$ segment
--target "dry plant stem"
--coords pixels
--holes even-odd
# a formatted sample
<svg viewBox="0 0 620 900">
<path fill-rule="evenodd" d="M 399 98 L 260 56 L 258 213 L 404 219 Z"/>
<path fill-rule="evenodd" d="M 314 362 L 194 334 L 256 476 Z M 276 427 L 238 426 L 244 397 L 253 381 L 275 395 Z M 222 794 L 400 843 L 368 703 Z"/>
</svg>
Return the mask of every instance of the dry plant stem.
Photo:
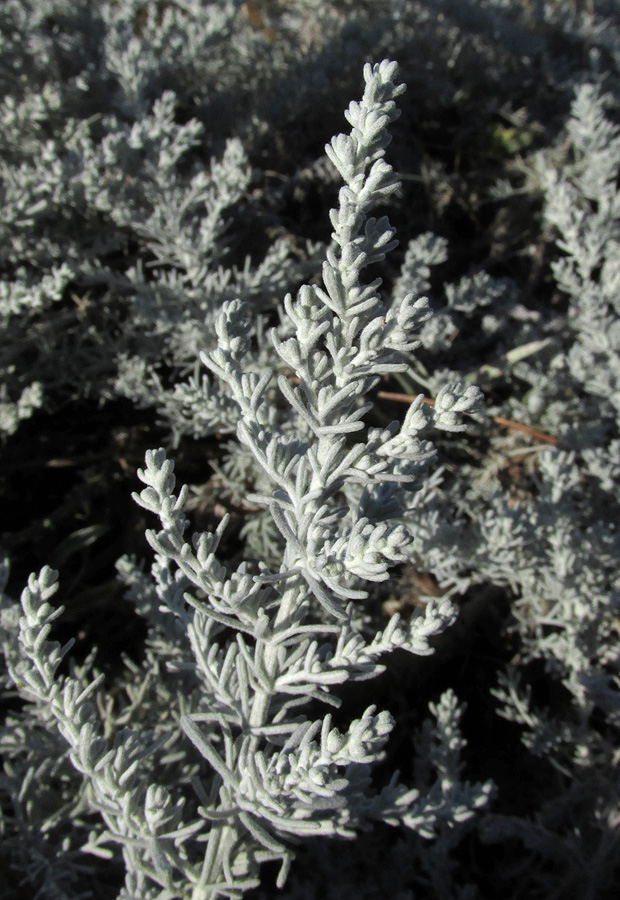
<svg viewBox="0 0 620 900">
<path fill-rule="evenodd" d="M 522 423 L 517 422 L 501 417 L 494 416 L 492 418 L 495 423 L 501 426 L 514 430 L 520 431 L 541 442 L 557 446 L 558 440 L 555 436 L 549 435 Z M 417 398 L 413 395 L 395 392 L 379 391 L 376 397 L 397 402 L 411 403 Z M 433 407 L 436 402 L 430 398 L 424 397 L 421 403 Z M 289 379 L 294 383 L 299 383 L 299 379 L 293 376 Z"/>
<path fill-rule="evenodd" d="M 514 430 L 520 431 L 535 439 L 548 444 L 556 446 L 559 443 L 557 438 L 518 422 L 501 417 L 493 416 L 493 421 L 499 425 Z M 416 398 L 416 396 L 399 393 L 381 391 L 376 395 L 381 398 L 398 402 L 403 402 L 412 403 Z M 434 406 L 434 400 L 425 397 L 422 401 L 425 405 Z"/>
</svg>

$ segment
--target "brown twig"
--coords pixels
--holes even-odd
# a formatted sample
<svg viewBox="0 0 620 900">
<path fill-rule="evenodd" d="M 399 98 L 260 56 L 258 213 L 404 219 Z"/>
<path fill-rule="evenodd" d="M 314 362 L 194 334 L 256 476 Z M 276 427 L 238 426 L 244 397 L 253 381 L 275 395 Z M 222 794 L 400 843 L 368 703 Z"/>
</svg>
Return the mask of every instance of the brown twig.
<svg viewBox="0 0 620 900">
<path fill-rule="evenodd" d="M 495 423 L 501 426 L 514 430 L 520 431 L 541 442 L 555 446 L 559 443 L 557 438 L 540 431 L 522 423 L 517 422 L 501 417 L 494 416 L 492 418 Z M 407 394 L 384 391 L 380 391 L 376 394 L 380 398 L 400 402 L 412 403 L 416 400 L 416 396 Z M 423 397 L 422 403 L 429 406 L 434 407 L 435 402 L 432 398 Z M 299 383 L 299 379 L 295 376 L 289 376 L 290 380 L 295 383 Z"/>
<path fill-rule="evenodd" d="M 547 434 L 522 423 L 517 422 L 501 417 L 493 416 L 493 421 L 499 425 L 514 430 L 520 431 L 541 442 L 556 446 L 559 440 L 555 437 Z M 382 391 L 379 391 L 377 396 L 381 398 L 401 402 L 411 403 L 417 398 L 412 395 Z M 432 407 L 435 405 L 435 401 L 429 398 L 424 397 L 421 402 Z"/>
<path fill-rule="evenodd" d="M 558 439 L 554 436 L 547 434 L 524 424 L 500 417 L 493 417 L 493 421 L 499 425 L 514 430 L 520 431 L 542 442 L 555 446 L 558 444 Z"/>
</svg>

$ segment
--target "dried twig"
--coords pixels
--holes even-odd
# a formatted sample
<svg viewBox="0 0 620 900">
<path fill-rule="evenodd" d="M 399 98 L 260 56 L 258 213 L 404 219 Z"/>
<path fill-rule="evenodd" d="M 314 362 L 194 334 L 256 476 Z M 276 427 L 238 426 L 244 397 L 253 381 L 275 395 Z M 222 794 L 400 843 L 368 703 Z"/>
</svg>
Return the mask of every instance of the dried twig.
<svg viewBox="0 0 620 900">
<path fill-rule="evenodd" d="M 557 445 L 558 441 L 556 437 L 547 434 L 522 423 L 517 422 L 501 417 L 493 416 L 493 421 L 499 425 L 514 430 L 518 430 L 539 441 L 545 443 L 552 445 Z M 378 397 L 398 402 L 404 402 L 411 403 L 417 398 L 413 395 L 383 391 L 379 391 L 377 395 Z M 434 400 L 424 397 L 422 401 L 425 405 L 434 406 Z"/>
<path fill-rule="evenodd" d="M 495 423 L 503 427 L 513 430 L 520 431 L 541 442 L 556 446 L 559 440 L 554 436 L 547 434 L 522 423 L 511 420 L 502 417 L 494 416 L 492 418 Z M 376 395 L 380 398 L 400 402 L 412 403 L 416 398 L 416 396 L 407 394 L 384 391 L 379 391 Z M 421 403 L 431 406 L 435 406 L 435 401 L 430 398 L 424 397 Z M 295 376 L 288 376 L 293 383 L 299 383 L 299 379 Z"/>
</svg>

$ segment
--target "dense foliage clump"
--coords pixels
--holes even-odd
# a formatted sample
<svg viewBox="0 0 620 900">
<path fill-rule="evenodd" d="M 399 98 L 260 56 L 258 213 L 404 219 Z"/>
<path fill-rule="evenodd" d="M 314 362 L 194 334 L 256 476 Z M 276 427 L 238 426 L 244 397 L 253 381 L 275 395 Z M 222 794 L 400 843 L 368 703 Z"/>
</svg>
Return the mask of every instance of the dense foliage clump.
<svg viewBox="0 0 620 900">
<path fill-rule="evenodd" d="M 5 500 L 0 597 L 0 889 L 7 900 L 268 898 L 603 898 L 619 894 L 620 512 L 620 129 L 618 125 L 620 10 L 616 2 L 446 0 L 179 2 L 8 0 L 0 7 L 0 190 L 0 473 Z"/>
</svg>

